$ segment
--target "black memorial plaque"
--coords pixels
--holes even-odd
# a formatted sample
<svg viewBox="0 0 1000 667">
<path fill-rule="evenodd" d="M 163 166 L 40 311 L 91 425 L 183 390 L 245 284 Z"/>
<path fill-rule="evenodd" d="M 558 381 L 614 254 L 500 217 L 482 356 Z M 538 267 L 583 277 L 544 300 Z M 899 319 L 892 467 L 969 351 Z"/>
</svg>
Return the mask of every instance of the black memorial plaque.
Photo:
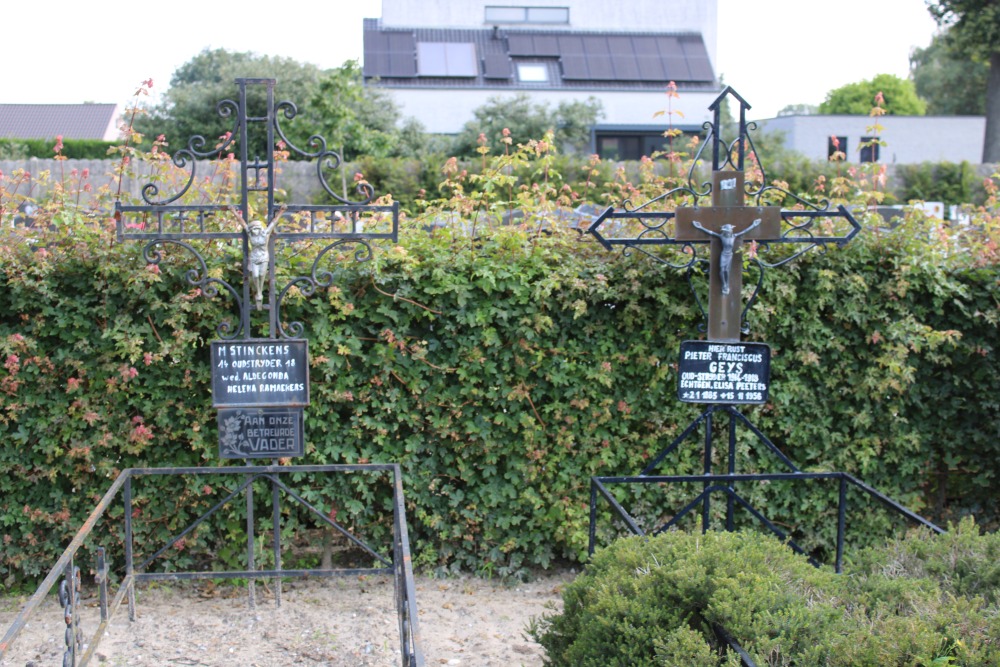
<svg viewBox="0 0 1000 667">
<path fill-rule="evenodd" d="M 276 458 L 301 456 L 304 452 L 303 408 L 243 408 L 241 409 L 218 409 L 219 446 L 220 458 L 227 459 Z"/>
<path fill-rule="evenodd" d="M 755 343 L 701 341 L 683 341 L 681 345 L 678 392 L 679 399 L 683 402 L 709 404 L 765 404 L 768 399 L 770 375 L 770 348 L 766 344 Z"/>
<path fill-rule="evenodd" d="M 309 404 L 308 356 L 306 340 L 247 339 L 239 341 L 213 341 L 211 346 L 213 407 L 220 408 L 253 407 L 303 407 Z"/>
</svg>

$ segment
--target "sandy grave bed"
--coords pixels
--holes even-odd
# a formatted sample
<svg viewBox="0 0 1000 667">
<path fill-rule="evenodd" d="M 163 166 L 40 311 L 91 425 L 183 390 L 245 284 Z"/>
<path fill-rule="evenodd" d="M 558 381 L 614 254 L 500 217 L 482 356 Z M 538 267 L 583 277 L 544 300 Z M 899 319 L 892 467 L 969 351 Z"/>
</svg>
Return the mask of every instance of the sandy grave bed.
<svg viewBox="0 0 1000 667">
<path fill-rule="evenodd" d="M 130 623 L 125 603 L 115 614 L 91 664 L 106 665 L 208 666 L 239 665 L 257 667 L 288 665 L 371 667 L 400 665 L 400 647 L 392 578 L 383 575 L 325 580 L 295 580 L 283 582 L 280 608 L 276 607 L 270 582 L 259 581 L 256 586 L 257 606 L 250 610 L 246 587 L 185 584 L 148 587 L 137 592 L 137 620 Z M 529 620 L 560 608 L 562 587 L 573 578 L 571 573 L 549 573 L 527 583 L 505 583 L 468 577 L 439 579 L 417 576 L 416 589 L 421 647 L 428 667 L 442 665 L 477 667 L 542 666 L 544 651 L 526 635 Z M 34 614 L 0 667 L 38 667 L 62 664 L 65 625 L 54 595 Z M 26 598 L 0 598 L 0 631 L 6 631 Z M 99 614 L 95 600 L 85 598 L 81 625 L 88 640 L 96 629 Z"/>
</svg>

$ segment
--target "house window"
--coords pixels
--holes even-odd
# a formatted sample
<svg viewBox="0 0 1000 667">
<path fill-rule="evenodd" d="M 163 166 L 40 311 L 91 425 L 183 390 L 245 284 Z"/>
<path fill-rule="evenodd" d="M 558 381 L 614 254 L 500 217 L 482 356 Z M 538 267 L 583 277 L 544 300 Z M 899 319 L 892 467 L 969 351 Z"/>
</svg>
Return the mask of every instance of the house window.
<svg viewBox="0 0 1000 667">
<path fill-rule="evenodd" d="M 847 137 L 833 135 L 828 138 L 828 159 L 834 159 L 835 153 L 839 153 L 836 159 L 845 160 L 847 153 Z"/>
<path fill-rule="evenodd" d="M 859 159 L 861 163 L 878 162 L 879 158 L 879 146 L 877 137 L 861 137 L 859 152 Z"/>
<path fill-rule="evenodd" d="M 637 160 L 641 158 L 643 142 L 641 136 L 617 135 L 606 135 L 596 137 L 596 147 L 598 155 L 603 159 L 614 160 Z"/>
<path fill-rule="evenodd" d="M 417 75 L 422 76 L 449 77 L 474 77 L 478 75 L 478 65 L 476 57 L 475 45 L 471 43 L 417 42 Z"/>
<path fill-rule="evenodd" d="M 486 6 L 485 11 L 485 20 L 486 24 L 506 23 L 569 24 L 569 7 L 523 7 L 501 6 Z"/>
<path fill-rule="evenodd" d="M 569 24 L 569 9 L 564 7 L 527 7 L 527 22 L 532 23 Z"/>
<path fill-rule="evenodd" d="M 519 63 L 517 66 L 518 80 L 522 83 L 547 83 L 549 80 L 548 73 L 548 69 L 544 64 L 532 63 Z"/>
</svg>

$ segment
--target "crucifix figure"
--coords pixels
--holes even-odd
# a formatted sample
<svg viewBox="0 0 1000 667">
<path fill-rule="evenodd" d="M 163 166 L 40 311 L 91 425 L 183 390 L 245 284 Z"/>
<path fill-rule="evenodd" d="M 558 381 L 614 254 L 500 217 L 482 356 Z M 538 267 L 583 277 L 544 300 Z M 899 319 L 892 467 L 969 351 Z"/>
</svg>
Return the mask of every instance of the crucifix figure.
<svg viewBox="0 0 1000 667">
<path fill-rule="evenodd" d="M 255 304 L 258 311 L 263 309 L 263 284 L 265 279 L 269 274 L 271 255 L 269 244 L 271 234 L 287 207 L 281 206 L 266 227 L 262 221 L 254 220 L 247 224 L 239 210 L 234 207 L 233 211 L 237 216 L 246 232 L 249 249 L 248 265 L 255 289 Z"/>
<path fill-rule="evenodd" d="M 729 224 L 722 225 L 718 233 L 705 227 L 697 220 L 692 221 L 693 226 L 711 236 L 719 239 L 721 243 L 721 253 L 718 268 L 721 281 L 722 295 L 730 295 L 730 288 L 729 284 L 732 261 L 734 257 L 734 246 L 741 236 L 760 225 L 762 219 L 758 218 L 748 227 L 739 233 L 733 233 L 733 225 Z"/>
<path fill-rule="evenodd" d="M 675 234 L 677 239 L 691 243 L 710 243 L 708 334 L 710 340 L 739 341 L 743 305 L 742 292 L 742 263 L 740 245 L 743 240 L 779 241 L 781 232 L 781 212 L 777 206 L 744 206 L 744 175 L 742 171 L 713 171 L 712 206 L 679 207 L 676 212 Z"/>
</svg>

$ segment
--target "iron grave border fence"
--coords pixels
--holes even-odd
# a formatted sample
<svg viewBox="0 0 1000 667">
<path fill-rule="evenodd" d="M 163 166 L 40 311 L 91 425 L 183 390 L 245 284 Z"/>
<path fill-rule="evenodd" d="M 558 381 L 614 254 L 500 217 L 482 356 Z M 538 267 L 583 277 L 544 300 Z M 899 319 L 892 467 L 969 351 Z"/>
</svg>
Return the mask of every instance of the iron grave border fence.
<svg viewBox="0 0 1000 667">
<path fill-rule="evenodd" d="M 834 564 L 835 571 L 841 574 L 848 527 L 848 490 L 855 490 L 897 516 L 939 534 L 944 530 L 853 476 L 843 472 L 810 472 L 800 470 L 765 436 L 732 406 L 711 406 L 669 446 L 653 459 L 638 476 L 596 476 L 591 478 L 590 509 L 589 554 L 594 554 L 597 544 L 599 498 L 606 501 L 611 510 L 613 519 L 619 519 L 633 535 L 659 534 L 679 526 L 681 522 L 700 507 L 702 531 L 710 530 L 712 523 L 711 504 L 713 495 L 725 496 L 725 530 L 735 530 L 737 508 L 741 508 L 768 531 L 787 543 L 795 551 L 810 558 L 814 565 L 820 565 L 788 533 L 780 528 L 736 490 L 737 483 L 804 482 L 835 481 L 838 485 L 836 516 L 837 525 Z M 638 521 L 611 491 L 616 485 L 701 485 L 701 491 L 691 500 L 675 511 L 671 517 L 651 530 L 644 529 Z M 787 468 L 788 472 L 740 473 L 736 471 L 737 449 L 736 426 L 738 422 L 744 423 L 757 437 Z M 702 421 L 706 430 L 703 474 L 656 475 L 656 468 L 691 435 Z M 712 458 L 712 415 L 716 412 L 725 412 L 729 415 L 727 473 L 713 473 Z"/>
<path fill-rule="evenodd" d="M 114 614 L 126 603 L 130 620 L 135 620 L 136 609 L 135 586 L 143 582 L 298 577 L 326 578 L 365 575 L 392 575 L 402 667 L 422 667 L 424 662 L 420 649 L 420 636 L 409 540 L 406 523 L 401 469 L 398 464 L 191 467 L 187 468 L 131 468 L 122 471 L 0 640 L 0 659 L 8 654 L 20 634 L 55 586 L 59 588 L 59 602 L 66 623 L 64 667 L 89 664 Z M 270 482 L 275 502 L 282 492 L 294 503 L 303 507 L 322 524 L 337 532 L 374 563 L 372 567 L 317 569 L 287 569 L 282 566 L 284 550 L 281 539 L 281 503 L 273 502 L 271 547 L 275 566 L 269 569 L 257 569 L 253 562 L 255 535 L 252 494 L 256 481 Z M 136 563 L 133 512 L 136 500 L 134 484 L 139 480 L 171 475 L 192 475 L 242 478 L 221 499 L 183 530 L 170 538 L 152 554 Z M 318 475 L 360 473 L 386 477 L 393 489 L 392 504 L 393 527 L 391 545 L 381 551 L 353 533 L 324 512 L 307 501 L 282 478 L 304 473 Z M 174 547 L 197 527 L 245 492 L 252 496 L 246 520 L 249 561 L 246 569 L 218 571 L 150 571 L 154 562 Z M 105 547 L 93 547 L 97 555 L 95 583 L 99 612 L 99 622 L 90 635 L 85 634 L 81 617 L 83 582 L 78 554 L 117 501 L 122 507 L 121 537 L 124 542 L 124 559 L 115 569 L 107 560 Z M 275 603 L 280 606 L 280 587 L 274 587 Z M 112 591 L 112 580 L 117 580 L 118 588 Z"/>
<path fill-rule="evenodd" d="M 355 200 L 348 197 L 346 176 L 339 195 L 327 180 L 327 172 L 343 171 L 344 161 L 319 134 L 310 135 L 307 149 L 290 141 L 281 120 L 291 120 L 299 113 L 294 103 L 274 100 L 275 79 L 236 78 L 237 98 L 219 101 L 218 116 L 232 120 L 232 127 L 212 149 L 203 136 L 194 136 L 174 154 L 163 183 L 175 183 L 178 191 L 161 193 L 161 183 L 151 181 L 141 189 L 142 203 L 114 205 L 118 241 L 145 241 L 141 257 L 150 265 L 159 265 L 168 247 L 194 259 L 195 267 L 184 272 L 186 282 L 206 298 L 229 298 L 235 312 L 216 326 L 217 340 L 211 342 L 212 404 L 218 411 L 220 459 L 243 459 L 243 465 L 221 467 L 135 468 L 122 471 L 0 643 L 1 659 L 28 619 L 61 576 L 60 601 L 66 622 L 64 667 L 88 663 L 111 616 L 127 596 L 131 621 L 135 615 L 134 584 L 162 579 L 248 579 L 249 607 L 256 606 L 255 580 L 273 577 L 276 604 L 280 607 L 282 578 L 368 573 L 394 574 L 402 667 L 423 667 L 410 552 L 403 501 L 401 468 L 396 464 L 279 465 L 281 459 L 304 455 L 304 410 L 309 404 L 308 340 L 300 337 L 306 325 L 282 317 L 282 307 L 291 295 L 306 297 L 333 284 L 336 274 L 325 265 L 342 260 L 369 261 L 373 256 L 372 242 L 398 240 L 399 206 L 373 204 L 374 190 L 364 180 L 353 181 Z M 135 564 L 132 513 L 133 480 L 151 476 L 209 475 L 242 476 L 243 482 L 144 561 Z M 392 474 L 392 546 L 383 554 L 318 509 L 281 480 L 286 474 L 333 475 L 360 473 Z M 246 497 L 246 568 L 237 571 L 149 572 L 149 566 L 241 493 Z M 124 499 L 124 583 L 108 604 L 109 569 L 103 555 L 96 567 L 101 613 L 99 628 L 84 651 L 78 617 L 81 577 L 75 556 L 119 491 Z M 374 568 L 321 569 L 286 569 L 282 567 L 281 521 L 282 492 L 378 564 Z M 278 154 L 288 151 L 315 161 L 316 177 L 333 204 L 290 205 L 277 203 Z M 208 197 L 196 185 L 197 162 L 239 152 L 239 193 Z M 254 483 L 270 483 L 274 568 L 257 568 Z M 239 244 L 242 251 L 242 290 L 211 271 L 195 241 L 211 245 Z M 308 274 L 278 280 L 277 257 L 281 255 L 291 273 L 304 261 L 291 258 L 318 242 Z M 266 336 L 253 337 L 255 325 L 266 329 Z M 256 459 L 272 459 L 272 465 L 250 465 Z"/>
</svg>

